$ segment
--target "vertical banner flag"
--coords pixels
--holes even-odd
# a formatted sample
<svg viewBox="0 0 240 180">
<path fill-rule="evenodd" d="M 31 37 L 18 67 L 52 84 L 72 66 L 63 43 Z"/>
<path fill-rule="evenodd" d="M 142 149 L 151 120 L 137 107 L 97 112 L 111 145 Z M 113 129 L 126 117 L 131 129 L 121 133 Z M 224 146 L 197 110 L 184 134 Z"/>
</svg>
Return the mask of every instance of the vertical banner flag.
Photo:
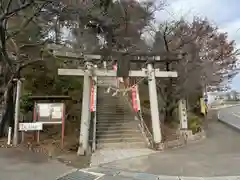
<svg viewBox="0 0 240 180">
<path fill-rule="evenodd" d="M 90 104 L 91 102 L 90 106 L 90 110 L 91 112 L 95 112 L 96 108 L 96 89 L 95 88 L 96 84 L 95 86 L 94 81 L 92 78 L 91 83 L 91 99 Z"/>
<path fill-rule="evenodd" d="M 204 101 L 204 98 L 200 98 L 200 104 L 201 112 L 204 116 L 206 113 L 206 105 Z"/>
<path fill-rule="evenodd" d="M 132 89 L 132 102 L 133 108 L 135 112 L 138 112 L 137 98 L 136 86 L 133 86 Z"/>
<path fill-rule="evenodd" d="M 114 71 L 117 71 L 117 64 L 114 64 L 113 67 Z"/>
<path fill-rule="evenodd" d="M 140 107 L 141 107 L 140 101 L 139 92 L 138 85 L 134 86 L 136 87 L 136 95 L 137 103 L 137 107 L 138 111 L 141 111 Z"/>
<path fill-rule="evenodd" d="M 119 80 L 121 83 L 120 78 L 116 77 L 116 86 L 119 87 Z M 113 69 L 116 73 L 117 72 L 117 63 L 113 65 Z"/>
</svg>

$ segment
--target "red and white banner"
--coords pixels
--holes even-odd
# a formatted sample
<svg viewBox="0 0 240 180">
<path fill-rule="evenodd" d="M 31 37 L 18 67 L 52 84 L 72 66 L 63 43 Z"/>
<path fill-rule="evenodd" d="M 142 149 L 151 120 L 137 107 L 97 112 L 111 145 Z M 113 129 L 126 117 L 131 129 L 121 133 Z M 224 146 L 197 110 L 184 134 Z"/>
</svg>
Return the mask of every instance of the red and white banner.
<svg viewBox="0 0 240 180">
<path fill-rule="evenodd" d="M 113 67 L 114 71 L 117 71 L 117 64 L 114 64 Z"/>
<path fill-rule="evenodd" d="M 136 87 L 136 95 L 137 103 L 138 111 L 141 111 L 141 105 L 140 101 L 139 92 L 138 85 L 134 86 Z"/>
<path fill-rule="evenodd" d="M 135 112 L 138 112 L 138 108 L 137 97 L 137 93 L 136 89 L 137 91 L 136 86 L 133 86 L 132 89 L 132 105 Z"/>
<path fill-rule="evenodd" d="M 132 105 L 135 112 L 137 112 L 141 110 L 140 100 L 139 96 L 138 85 L 136 85 L 132 87 Z"/>
<path fill-rule="evenodd" d="M 94 80 L 92 80 L 91 83 L 91 93 L 90 106 L 90 110 L 91 112 L 95 112 L 96 110 L 96 100 L 97 96 L 96 91 L 97 91 L 97 87 L 94 82 Z"/>
<path fill-rule="evenodd" d="M 121 77 L 116 77 L 116 86 L 119 87 L 119 82 L 121 82 L 122 84 L 123 80 Z M 113 69 L 116 73 L 117 70 L 117 63 L 113 65 Z"/>
</svg>

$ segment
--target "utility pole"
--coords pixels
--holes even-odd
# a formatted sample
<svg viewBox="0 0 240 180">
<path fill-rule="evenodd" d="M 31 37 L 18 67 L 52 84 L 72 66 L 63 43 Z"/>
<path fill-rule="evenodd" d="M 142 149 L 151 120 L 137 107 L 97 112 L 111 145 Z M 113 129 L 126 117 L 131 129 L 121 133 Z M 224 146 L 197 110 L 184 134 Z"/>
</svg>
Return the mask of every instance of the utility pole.
<svg viewBox="0 0 240 180">
<path fill-rule="evenodd" d="M 17 146 L 19 137 L 17 136 L 19 135 L 18 132 L 19 121 L 20 107 L 20 101 L 21 91 L 22 83 L 21 79 L 16 79 L 12 80 L 17 82 L 16 96 L 15 107 L 14 125 L 14 129 L 13 144 L 15 146 Z"/>
</svg>

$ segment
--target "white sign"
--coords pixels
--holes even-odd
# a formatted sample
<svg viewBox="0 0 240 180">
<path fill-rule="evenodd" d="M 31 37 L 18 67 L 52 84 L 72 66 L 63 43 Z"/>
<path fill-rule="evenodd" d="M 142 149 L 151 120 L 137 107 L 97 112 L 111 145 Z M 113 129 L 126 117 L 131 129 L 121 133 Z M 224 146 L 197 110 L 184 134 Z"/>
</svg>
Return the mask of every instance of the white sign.
<svg viewBox="0 0 240 180">
<path fill-rule="evenodd" d="M 51 114 L 53 119 L 61 119 L 62 117 L 62 107 L 60 106 L 52 106 L 52 114 Z"/>
<path fill-rule="evenodd" d="M 186 129 L 188 128 L 187 113 L 186 104 L 186 100 L 182 99 L 179 101 L 179 112 L 180 124 L 180 128 L 182 129 Z"/>
<path fill-rule="evenodd" d="M 36 131 L 44 129 L 43 128 L 43 127 L 42 123 L 38 122 L 33 122 L 35 123 L 19 123 L 19 130 L 22 131 Z"/>
<path fill-rule="evenodd" d="M 51 110 L 49 104 L 38 104 L 39 114 L 40 117 L 49 117 L 51 113 L 50 110 Z"/>
<path fill-rule="evenodd" d="M 38 103 L 37 105 L 39 116 L 40 119 L 37 121 L 45 122 L 56 121 L 56 120 L 58 121 L 62 119 L 63 115 L 64 108 L 64 104 L 62 103 Z"/>
</svg>

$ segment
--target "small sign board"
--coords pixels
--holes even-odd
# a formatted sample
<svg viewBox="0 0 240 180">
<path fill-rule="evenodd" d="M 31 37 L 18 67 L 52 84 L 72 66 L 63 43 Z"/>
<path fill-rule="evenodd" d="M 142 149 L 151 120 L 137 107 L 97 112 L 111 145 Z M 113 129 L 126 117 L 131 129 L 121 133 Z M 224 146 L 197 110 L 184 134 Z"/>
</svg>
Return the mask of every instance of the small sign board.
<svg viewBox="0 0 240 180">
<path fill-rule="evenodd" d="M 52 119 L 62 119 L 63 113 L 63 104 L 52 104 L 51 107 L 51 115 Z"/>
<path fill-rule="evenodd" d="M 32 123 L 19 123 L 19 131 L 39 131 L 43 129 L 43 126 L 41 122 L 34 122 Z"/>
<path fill-rule="evenodd" d="M 60 123 L 60 124 L 62 123 L 64 108 L 64 104 L 62 103 L 38 103 L 36 109 L 37 107 L 38 120 L 36 121 L 48 124 L 53 124 Z"/>
<path fill-rule="evenodd" d="M 37 142 L 41 141 L 40 140 L 40 130 L 42 130 L 42 125 L 53 124 L 60 124 L 62 128 L 62 130 L 61 135 L 62 133 L 61 142 L 61 147 L 63 147 L 64 138 L 65 124 L 65 104 L 63 103 L 35 103 L 34 112 L 34 121 L 41 124 L 41 129 L 39 124 L 39 129 L 37 132 Z"/>
</svg>

